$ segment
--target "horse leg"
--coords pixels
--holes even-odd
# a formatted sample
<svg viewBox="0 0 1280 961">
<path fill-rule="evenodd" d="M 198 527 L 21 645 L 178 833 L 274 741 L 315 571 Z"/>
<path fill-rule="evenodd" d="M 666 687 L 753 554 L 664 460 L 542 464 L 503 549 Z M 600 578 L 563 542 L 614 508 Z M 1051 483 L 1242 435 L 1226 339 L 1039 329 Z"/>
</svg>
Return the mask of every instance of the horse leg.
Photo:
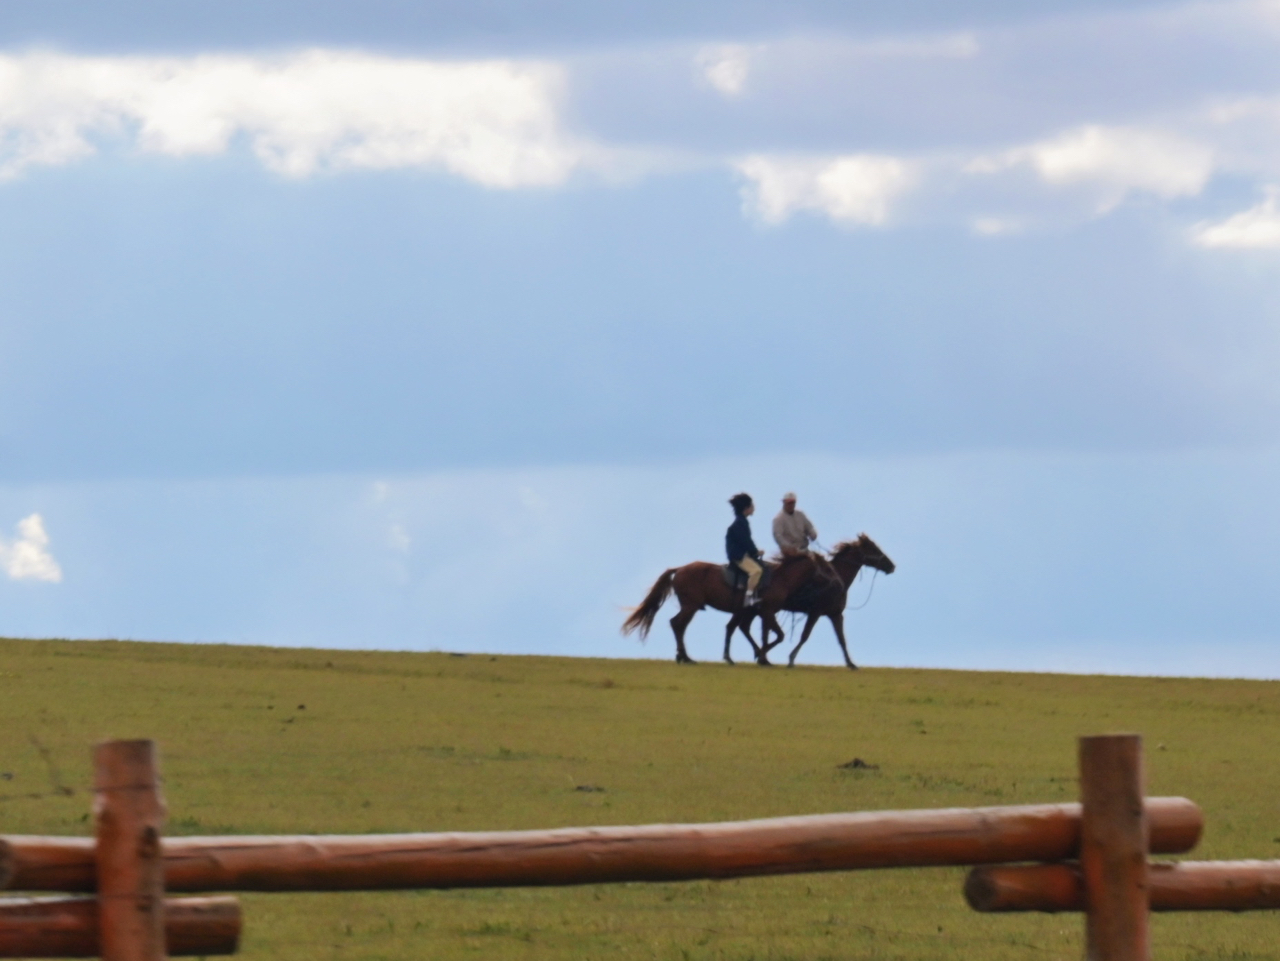
<svg viewBox="0 0 1280 961">
<path fill-rule="evenodd" d="M 777 642 L 770 644 L 768 640 L 768 636 L 771 629 L 778 629 L 775 614 L 761 607 L 759 613 L 762 623 L 762 639 L 756 655 L 756 663 L 760 666 L 773 666 L 768 657 L 768 653 L 773 647 L 777 646 Z"/>
<path fill-rule="evenodd" d="M 739 615 L 736 613 L 731 616 L 726 628 L 723 659 L 727 664 L 732 665 L 736 663 L 732 660 L 730 650 L 731 640 L 734 633 L 740 626 L 739 619 Z"/>
<path fill-rule="evenodd" d="M 758 656 L 760 648 L 756 643 L 750 631 L 751 626 L 756 615 L 754 611 L 747 609 L 742 612 L 742 617 L 738 626 L 752 648 L 753 657 Z"/>
<path fill-rule="evenodd" d="M 808 640 L 821 615 L 814 613 L 810 613 L 807 617 L 806 622 L 799 640 L 795 647 L 790 653 L 788 660 L 788 667 L 793 667 L 797 656 L 800 650 Z"/>
<path fill-rule="evenodd" d="M 669 620 L 676 639 L 677 650 L 675 659 L 677 664 L 691 664 L 696 663 L 687 653 L 684 641 L 685 630 L 697 611 L 697 608 L 690 608 L 682 606 L 679 612 Z"/>
<path fill-rule="evenodd" d="M 856 664 L 850 658 L 848 652 L 843 629 L 843 612 L 829 615 L 831 621 L 834 629 L 843 655 L 848 668 L 854 670 L 858 669 Z"/>
<path fill-rule="evenodd" d="M 777 619 L 776 614 L 770 614 L 768 618 L 768 622 L 766 627 L 762 628 L 764 634 L 762 641 L 767 651 L 779 646 L 785 640 L 786 634 Z M 768 640 L 768 634 L 771 630 L 776 635 L 776 639 L 770 643 Z"/>
<path fill-rule="evenodd" d="M 740 630 L 750 645 L 753 653 L 753 657 L 758 656 L 760 649 L 750 632 L 750 627 L 755 615 L 750 609 L 744 609 L 733 614 L 726 628 L 724 655 L 725 662 L 731 665 L 735 663 L 730 657 L 730 646 L 732 637 L 735 630 Z"/>
</svg>

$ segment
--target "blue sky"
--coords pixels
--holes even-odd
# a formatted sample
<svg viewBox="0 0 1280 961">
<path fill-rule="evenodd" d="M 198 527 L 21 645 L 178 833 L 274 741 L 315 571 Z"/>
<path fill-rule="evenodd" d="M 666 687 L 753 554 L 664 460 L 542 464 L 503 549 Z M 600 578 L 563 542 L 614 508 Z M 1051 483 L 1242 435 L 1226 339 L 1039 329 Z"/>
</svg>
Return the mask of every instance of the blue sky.
<svg viewBox="0 0 1280 961">
<path fill-rule="evenodd" d="M 751 490 L 766 521 L 782 491 L 796 489 L 827 544 L 867 530 L 900 565 L 849 622 L 856 660 L 870 664 L 1280 676 L 1280 622 L 1276 608 L 1280 386 L 1280 7 L 1273 2 L 1011 4 L 457 4 L 226 3 L 214 18 L 193 5 L 0 2 L 0 633 L 357 647 L 670 657 L 663 628 L 644 647 L 615 633 L 621 614 L 666 566 L 719 555 L 730 493 Z M 719 615 L 698 619 L 693 655 L 715 657 Z M 839 657 L 824 626 L 805 656 L 829 664 Z"/>
</svg>

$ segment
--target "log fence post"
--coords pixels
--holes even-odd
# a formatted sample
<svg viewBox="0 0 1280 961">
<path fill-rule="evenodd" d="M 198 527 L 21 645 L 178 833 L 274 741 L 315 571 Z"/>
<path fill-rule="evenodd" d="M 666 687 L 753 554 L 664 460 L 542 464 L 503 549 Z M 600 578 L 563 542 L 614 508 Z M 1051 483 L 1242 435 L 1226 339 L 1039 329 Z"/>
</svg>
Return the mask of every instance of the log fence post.
<svg viewBox="0 0 1280 961">
<path fill-rule="evenodd" d="M 1149 961 L 1148 827 L 1145 812 L 1141 736 L 1125 734 L 1079 738 L 1079 763 L 1082 810 L 1080 860 L 1086 907 L 1086 956 L 1089 961 Z"/>
<path fill-rule="evenodd" d="M 166 813 L 158 784 L 155 742 L 150 740 L 107 741 L 94 747 L 94 818 L 96 842 L 95 853 L 99 907 L 100 945 L 102 961 L 162 961 L 166 958 L 164 911 L 164 871 L 161 853 L 161 835 Z"/>
</svg>

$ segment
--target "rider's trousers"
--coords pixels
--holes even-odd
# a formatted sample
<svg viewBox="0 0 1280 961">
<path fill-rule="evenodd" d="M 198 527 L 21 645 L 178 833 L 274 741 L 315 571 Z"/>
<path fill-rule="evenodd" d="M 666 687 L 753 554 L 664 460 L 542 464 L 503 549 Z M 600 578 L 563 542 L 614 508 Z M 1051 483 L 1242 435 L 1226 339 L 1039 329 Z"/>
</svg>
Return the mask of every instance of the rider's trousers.
<svg viewBox="0 0 1280 961">
<path fill-rule="evenodd" d="M 740 560 L 736 562 L 738 567 L 748 574 L 748 581 L 747 588 L 748 592 L 755 592 L 763 573 L 763 569 L 759 563 L 754 559 L 745 554 Z"/>
</svg>

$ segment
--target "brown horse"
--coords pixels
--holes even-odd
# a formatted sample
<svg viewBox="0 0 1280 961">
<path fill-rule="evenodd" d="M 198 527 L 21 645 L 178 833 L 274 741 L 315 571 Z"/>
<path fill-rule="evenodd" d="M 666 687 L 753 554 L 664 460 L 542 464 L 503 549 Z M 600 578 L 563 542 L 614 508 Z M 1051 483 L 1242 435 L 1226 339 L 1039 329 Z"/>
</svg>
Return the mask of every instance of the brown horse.
<svg viewBox="0 0 1280 961">
<path fill-rule="evenodd" d="M 733 614 L 726 629 L 724 660 L 731 665 L 730 642 L 735 630 L 740 628 L 750 642 L 758 662 L 764 648 L 758 647 L 748 631 L 754 616 L 761 616 L 766 627 L 763 640 L 767 645 L 768 631 L 774 629 L 780 641 L 785 635 L 777 624 L 775 615 L 791 593 L 814 573 L 817 563 L 808 554 L 784 559 L 774 567 L 770 581 L 761 593 L 758 604 L 748 608 L 738 607 L 742 593 L 736 593 L 725 582 L 721 565 L 699 561 L 666 570 L 657 580 L 640 606 L 634 610 L 620 629 L 624 635 L 638 629 L 642 638 L 647 635 L 659 610 L 674 590 L 681 609 L 669 620 L 676 640 L 676 663 L 694 663 L 685 649 L 684 632 L 696 613 L 708 606 Z"/>
<path fill-rule="evenodd" d="M 855 540 L 839 543 L 830 553 L 830 565 L 838 576 L 838 584 L 829 580 L 820 582 L 825 588 L 808 596 L 803 590 L 787 599 L 782 609 L 808 615 L 800 640 L 788 656 L 788 667 L 794 666 L 797 654 L 809 638 L 818 621 L 824 616 L 830 619 L 848 669 L 857 669 L 857 665 L 850 659 L 843 629 L 843 619 L 848 590 L 862 568 L 868 566 L 887 574 L 893 573 L 897 565 L 864 532 Z M 769 645 L 766 631 L 763 645 L 757 656 L 757 661 L 767 661 L 768 652 L 783 642 L 781 638 Z M 748 637 L 751 620 L 756 614 L 746 615 Z"/>
</svg>

